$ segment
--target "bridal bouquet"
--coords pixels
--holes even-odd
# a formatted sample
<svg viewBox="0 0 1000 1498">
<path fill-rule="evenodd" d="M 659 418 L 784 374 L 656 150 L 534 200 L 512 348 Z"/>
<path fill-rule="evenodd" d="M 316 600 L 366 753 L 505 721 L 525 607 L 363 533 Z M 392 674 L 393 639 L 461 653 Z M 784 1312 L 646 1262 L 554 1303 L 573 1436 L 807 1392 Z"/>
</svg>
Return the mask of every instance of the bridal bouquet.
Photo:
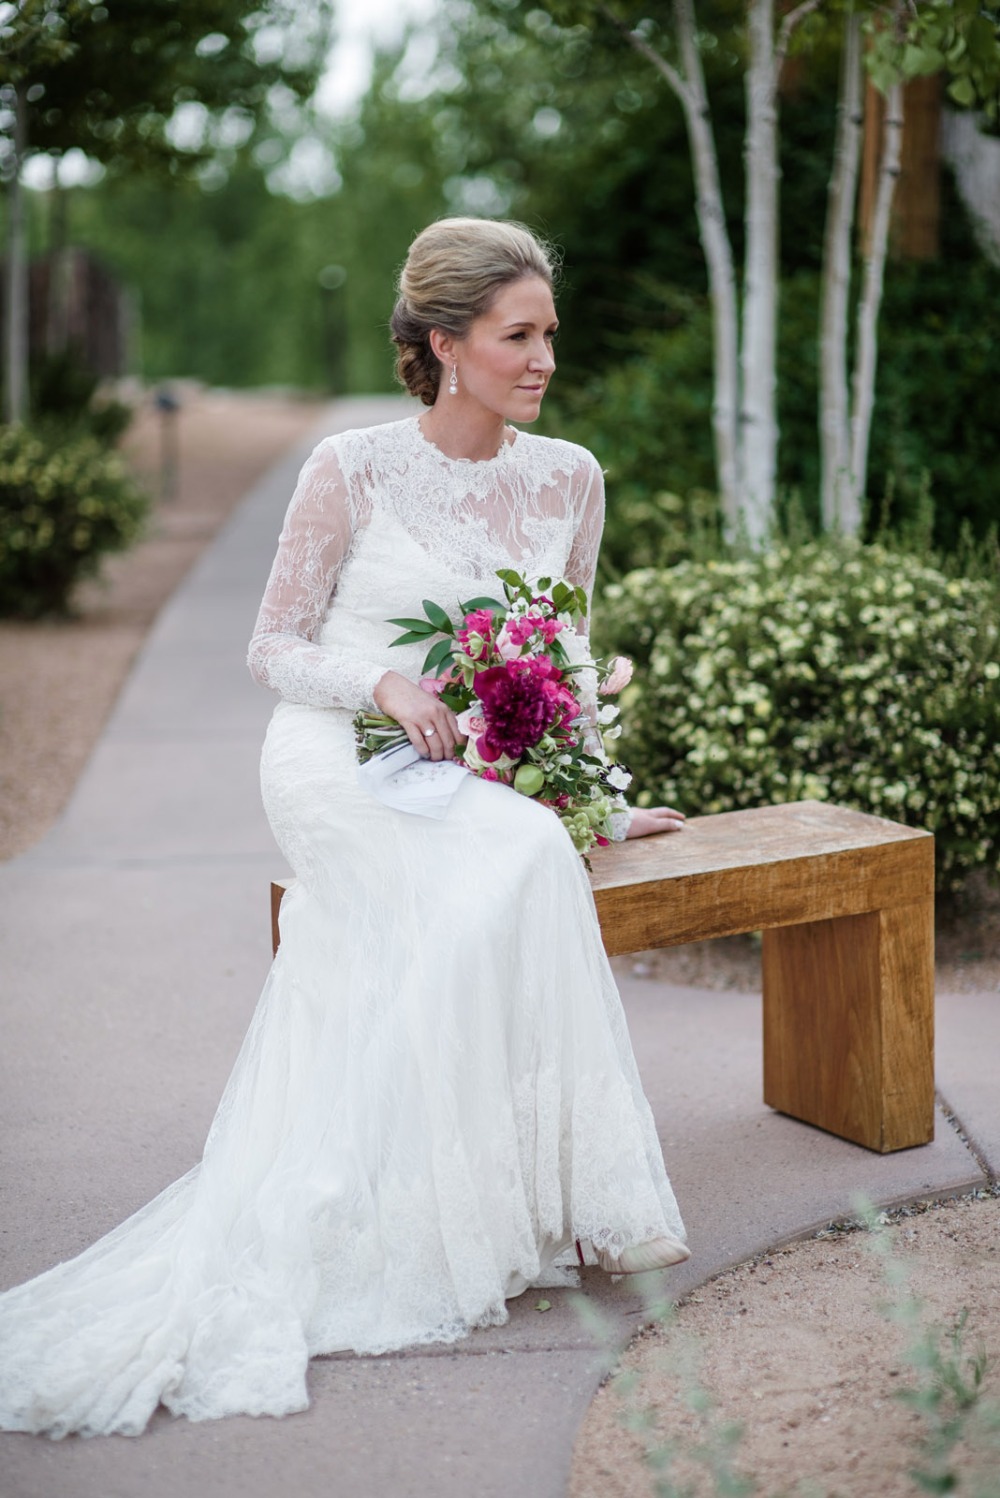
<svg viewBox="0 0 1000 1498">
<path fill-rule="evenodd" d="M 578 631 L 587 609 L 585 592 L 565 581 L 542 578 L 532 586 L 514 570 L 500 570 L 505 599 L 477 598 L 459 604 L 459 624 L 434 601 L 423 601 L 424 619 L 401 618 L 388 621 L 405 629 L 392 645 L 432 642 L 424 663 L 421 687 L 438 695 L 457 715 L 459 729 L 468 739 L 455 755 L 468 770 L 486 780 L 503 782 L 553 808 L 581 854 L 610 841 L 612 813 L 623 808 L 622 794 L 632 778 L 622 766 L 608 763 L 604 740 L 618 738 L 617 706 L 597 703 L 598 694 L 611 695 L 626 685 L 632 674 L 631 663 L 621 657 L 602 667 L 590 657 L 585 636 Z M 408 742 L 403 728 L 387 715 L 360 712 L 354 720 L 360 762 Z"/>
</svg>

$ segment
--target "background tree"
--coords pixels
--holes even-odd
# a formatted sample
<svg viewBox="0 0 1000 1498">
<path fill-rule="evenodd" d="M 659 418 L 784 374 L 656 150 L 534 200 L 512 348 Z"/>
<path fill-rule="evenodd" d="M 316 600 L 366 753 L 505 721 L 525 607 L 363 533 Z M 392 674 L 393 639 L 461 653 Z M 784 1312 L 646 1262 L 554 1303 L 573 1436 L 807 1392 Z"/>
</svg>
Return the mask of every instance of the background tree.
<svg viewBox="0 0 1000 1498">
<path fill-rule="evenodd" d="M 642 22 L 629 20 L 632 7 L 602 0 L 549 0 L 546 10 L 564 22 L 614 30 L 659 73 L 684 110 L 694 171 L 700 236 L 708 272 L 713 318 L 714 362 L 713 424 L 719 494 L 729 530 L 741 529 L 758 546 L 774 521 L 777 476 L 776 363 L 778 296 L 778 104 L 780 72 L 796 30 L 821 17 L 825 24 L 843 22 L 839 0 L 802 0 L 777 19 L 773 0 L 747 0 L 745 32 L 746 126 L 744 274 L 738 288 L 723 206 L 712 117 L 702 62 L 703 38 L 693 0 L 644 7 Z M 858 20 L 848 8 L 839 131 L 831 189 L 822 339 L 820 424 L 822 435 L 824 519 L 853 534 L 859 529 L 866 482 L 876 368 L 876 339 L 893 193 L 898 174 L 903 82 L 945 67 L 954 70 L 949 89 L 956 101 L 992 103 L 1000 80 L 1000 26 L 975 0 L 940 0 L 904 7 L 901 0 L 888 11 L 872 9 L 866 58 L 872 79 L 888 96 L 874 222 L 865 255 L 864 283 L 857 316 L 855 369 L 850 402 L 846 394 L 847 324 L 851 232 L 855 212 L 857 100 L 862 53 Z"/>
<path fill-rule="evenodd" d="M 25 277 L 19 194 L 20 172 L 28 155 L 45 152 L 56 160 L 75 147 L 99 162 L 123 169 L 159 169 L 176 175 L 205 160 L 221 137 L 249 139 L 273 107 L 309 99 L 326 55 L 332 18 L 332 0 L 264 0 L 145 0 L 141 8 L 124 0 L 25 0 L 0 6 L 0 158 L 8 191 L 8 261 L 6 419 L 22 420 L 26 414 Z"/>
<path fill-rule="evenodd" d="M 551 236 L 564 252 L 558 377 L 542 423 L 593 448 L 610 474 L 606 566 L 615 571 L 715 543 L 715 471 L 711 436 L 712 334 L 683 111 L 650 64 L 609 29 L 557 25 L 549 14 L 444 0 L 435 26 L 381 53 L 370 88 L 351 119 L 333 126 L 298 112 L 235 146 L 216 144 L 211 162 L 165 194 L 153 177 L 111 173 L 94 187 L 72 189 L 75 237 L 98 252 L 142 300 L 142 368 L 149 379 L 185 374 L 224 384 L 286 383 L 360 391 L 394 388 L 388 328 L 393 278 L 414 233 L 434 216 L 455 211 L 510 213 Z M 995 516 L 1000 437 L 993 411 L 993 369 L 1000 340 L 1000 273 L 982 258 L 948 170 L 942 174 L 941 260 L 892 265 L 881 318 L 868 488 L 877 522 L 888 506 L 893 525 L 911 524 L 933 489 L 935 543 L 953 548 L 966 521 L 981 535 Z M 818 365 L 816 339 L 825 209 L 838 87 L 839 35 L 813 15 L 808 50 L 783 82 L 779 164 L 786 186 L 781 207 L 778 387 L 778 510 L 784 525 L 797 509 L 819 527 Z M 702 62 L 713 111 L 723 206 L 735 264 L 743 259 L 744 60 L 741 7 L 704 12 L 713 22 L 702 34 Z M 335 160 L 290 195 L 285 163 L 301 153 Z M 31 193 L 38 244 L 44 240 L 46 194 Z M 847 352 L 853 347 L 857 275 L 848 293 Z M 335 342 L 344 370 L 331 371 L 328 353 Z"/>
</svg>

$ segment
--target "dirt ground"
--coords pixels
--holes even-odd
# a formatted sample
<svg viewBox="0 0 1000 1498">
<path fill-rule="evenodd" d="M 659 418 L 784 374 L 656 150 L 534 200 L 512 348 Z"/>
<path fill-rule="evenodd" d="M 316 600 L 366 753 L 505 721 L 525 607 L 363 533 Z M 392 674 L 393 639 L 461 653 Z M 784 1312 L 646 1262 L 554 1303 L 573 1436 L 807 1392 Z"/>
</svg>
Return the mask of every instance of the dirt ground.
<svg viewBox="0 0 1000 1498">
<path fill-rule="evenodd" d="M 690 1407 L 694 1375 L 676 1376 L 698 1350 L 699 1378 L 716 1405 L 716 1423 L 743 1422 L 737 1465 L 760 1478 L 757 1492 L 828 1498 L 894 1498 L 919 1491 L 905 1475 L 926 1422 L 895 1396 L 895 1389 L 913 1385 L 917 1375 L 901 1329 L 878 1306 L 886 1298 L 885 1267 L 864 1233 L 837 1231 L 741 1266 L 695 1293 L 679 1308 L 673 1329 L 658 1325 L 637 1339 L 594 1403 L 578 1438 L 569 1498 L 645 1498 L 658 1493 L 644 1446 L 676 1441 L 688 1452 L 705 1440 L 704 1425 Z M 0 621 L 0 859 L 9 859 L 39 840 L 64 806 L 114 703 L 127 671 L 160 607 L 253 481 L 319 419 L 318 406 L 278 395 L 208 391 L 181 386 L 180 481 L 176 495 L 157 500 L 146 539 L 130 552 L 108 562 L 101 581 L 82 588 L 73 620 L 30 624 Z M 1000 1200 L 988 1195 L 898 1216 L 894 1253 L 908 1261 L 911 1287 L 925 1302 L 924 1321 L 949 1328 L 966 1308 L 965 1356 L 982 1344 L 994 1361 L 985 1374 L 985 1400 L 999 1407 Z M 938 931 L 938 987 L 1000 992 L 1000 898 L 979 886 Z M 758 989 L 760 951 L 749 937 L 636 956 L 635 970 L 687 985 Z M 146 400 L 125 442 L 129 460 L 155 493 L 161 454 L 159 420 Z M 969 1495 L 989 1443 L 979 1414 L 954 1464 Z M 702 1465 L 688 1459 L 675 1473 L 677 1491 L 700 1495 L 739 1490 L 710 1485 Z M 629 1407 L 653 1410 L 646 1442 L 624 1423 Z M 991 1476 L 981 1494 L 1000 1498 L 1000 1481 Z"/>
<path fill-rule="evenodd" d="M 1000 1494 L 1000 1317 L 1000 1199 L 986 1196 L 901 1214 L 879 1236 L 888 1254 L 879 1253 L 871 1233 L 835 1231 L 737 1267 L 689 1296 L 668 1325 L 656 1322 L 631 1345 L 614 1377 L 603 1387 L 591 1408 L 576 1445 L 568 1498 L 653 1498 L 667 1473 L 678 1486 L 659 1490 L 698 1498 L 741 1490 L 714 1485 L 698 1448 L 726 1452 L 721 1428 L 734 1422 L 744 1428 L 731 1453 L 735 1471 L 756 1478 L 758 1494 L 832 1498 L 907 1498 L 920 1491 L 908 1469 L 956 1479 L 956 1485 L 922 1488 L 995 1498 Z M 953 1450 L 935 1464 L 927 1443 L 956 1411 L 953 1399 L 924 1414 L 909 1401 L 927 1382 L 928 1333 L 935 1334 L 941 1369 L 953 1369 L 971 1389 L 976 1357 L 989 1359 L 980 1397 L 972 1406 Z M 665 1470 L 655 1463 L 671 1446 L 676 1455 Z M 951 1335 L 964 1318 L 957 1354 Z M 697 1409 L 706 1394 L 713 1407 Z"/>
</svg>

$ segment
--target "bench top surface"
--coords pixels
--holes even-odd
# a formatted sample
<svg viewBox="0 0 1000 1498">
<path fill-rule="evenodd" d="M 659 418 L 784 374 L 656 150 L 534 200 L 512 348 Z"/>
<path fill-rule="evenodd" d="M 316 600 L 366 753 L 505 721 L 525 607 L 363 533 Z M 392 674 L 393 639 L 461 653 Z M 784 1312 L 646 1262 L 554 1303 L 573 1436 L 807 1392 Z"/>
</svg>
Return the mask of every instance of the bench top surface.
<svg viewBox="0 0 1000 1498">
<path fill-rule="evenodd" d="M 683 832 L 630 840 L 591 853 L 591 883 L 595 891 L 745 867 L 752 868 L 806 857 L 851 852 L 919 839 L 932 840 L 930 833 L 878 817 L 821 802 L 805 801 L 691 818 Z"/>
</svg>

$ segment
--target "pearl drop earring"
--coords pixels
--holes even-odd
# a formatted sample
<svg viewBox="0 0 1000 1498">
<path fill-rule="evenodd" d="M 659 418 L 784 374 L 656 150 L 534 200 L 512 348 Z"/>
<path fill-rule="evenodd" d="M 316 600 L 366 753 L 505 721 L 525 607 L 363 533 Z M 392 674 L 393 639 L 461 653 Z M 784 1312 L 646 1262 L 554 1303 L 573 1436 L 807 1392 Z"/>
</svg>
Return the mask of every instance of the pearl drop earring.
<svg viewBox="0 0 1000 1498">
<path fill-rule="evenodd" d="M 458 391 L 457 365 L 453 364 L 450 376 L 448 390 L 451 395 L 457 395 Z"/>
</svg>

